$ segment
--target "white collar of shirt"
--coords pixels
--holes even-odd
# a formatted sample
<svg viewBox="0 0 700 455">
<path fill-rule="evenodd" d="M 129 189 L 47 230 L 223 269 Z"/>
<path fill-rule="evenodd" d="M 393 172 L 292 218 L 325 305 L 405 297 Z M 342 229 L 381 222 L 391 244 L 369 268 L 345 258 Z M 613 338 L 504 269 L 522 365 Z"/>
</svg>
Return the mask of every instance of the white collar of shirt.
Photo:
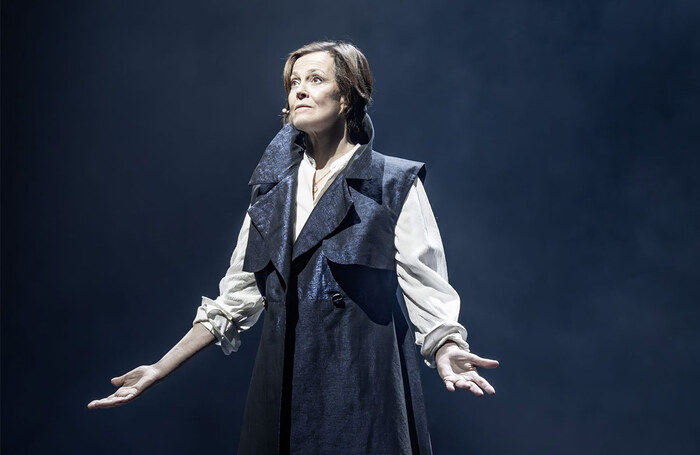
<svg viewBox="0 0 700 455">
<path fill-rule="evenodd" d="M 330 166 L 330 173 L 335 173 L 341 169 L 345 167 L 345 166 L 349 160 L 359 148 L 361 144 L 358 143 L 348 152 L 333 162 Z M 303 154 L 304 161 L 305 159 L 308 164 L 310 164 L 315 170 L 316 166 L 314 158 L 305 151 Z"/>
<path fill-rule="evenodd" d="M 328 173 L 317 181 L 318 190 L 315 196 L 313 194 L 313 184 L 314 174 L 316 170 L 315 160 L 305 152 L 298 171 L 298 176 L 296 198 L 296 208 L 295 239 L 298 237 L 311 212 L 318 201 L 322 196 L 338 174 L 345 168 L 351 158 L 359 148 L 361 144 L 357 144 L 351 150 L 330 164 Z"/>
</svg>

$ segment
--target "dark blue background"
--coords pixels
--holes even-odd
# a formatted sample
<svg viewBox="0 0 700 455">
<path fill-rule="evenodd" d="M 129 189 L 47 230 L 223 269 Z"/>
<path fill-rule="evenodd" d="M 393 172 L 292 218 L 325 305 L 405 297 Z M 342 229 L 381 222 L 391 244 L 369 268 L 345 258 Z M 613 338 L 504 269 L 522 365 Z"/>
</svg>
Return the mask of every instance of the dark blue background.
<svg viewBox="0 0 700 455">
<path fill-rule="evenodd" d="M 452 282 L 464 300 L 460 320 L 467 326 L 474 352 L 501 360 L 501 369 L 485 373 L 499 392 L 486 400 L 444 391 L 435 371 L 425 368 L 423 378 L 435 454 L 589 454 L 594 453 L 689 454 L 698 452 L 699 310 L 700 192 L 696 183 L 700 142 L 700 3 L 693 1 L 464 1 L 381 2 L 87 1 L 2 2 L 2 451 L 9 454 L 234 453 L 260 327 L 244 335 L 241 351 L 227 358 L 211 347 L 134 403 L 114 410 L 88 411 L 85 404 L 112 391 L 108 379 L 159 357 L 188 330 L 202 294 L 215 298 L 249 199 L 247 180 L 265 145 L 278 129 L 284 98 L 280 74 L 286 54 L 307 42 L 324 38 L 351 39 L 368 55 L 375 77 L 373 116 L 378 151 L 428 162 L 427 189 L 443 235 Z"/>
</svg>

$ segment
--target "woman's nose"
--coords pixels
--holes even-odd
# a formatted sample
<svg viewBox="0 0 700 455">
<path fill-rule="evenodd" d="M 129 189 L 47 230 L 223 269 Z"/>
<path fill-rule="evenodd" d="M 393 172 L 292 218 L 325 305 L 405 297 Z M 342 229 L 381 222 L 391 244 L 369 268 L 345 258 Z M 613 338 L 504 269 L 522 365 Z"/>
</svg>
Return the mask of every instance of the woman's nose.
<svg viewBox="0 0 700 455">
<path fill-rule="evenodd" d="M 302 99 L 308 97 L 308 93 L 306 89 L 306 86 L 304 82 L 300 82 L 298 86 L 296 88 L 296 95 L 297 99 Z"/>
</svg>

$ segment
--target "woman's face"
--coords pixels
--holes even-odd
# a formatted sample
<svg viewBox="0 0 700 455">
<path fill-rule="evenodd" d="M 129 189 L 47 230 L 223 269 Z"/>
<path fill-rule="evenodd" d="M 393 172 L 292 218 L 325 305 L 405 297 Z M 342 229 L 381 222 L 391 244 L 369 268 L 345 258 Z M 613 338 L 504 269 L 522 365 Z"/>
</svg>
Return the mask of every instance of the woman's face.
<svg viewBox="0 0 700 455">
<path fill-rule="evenodd" d="M 335 78 L 335 65 L 333 57 L 328 52 L 313 52 L 298 58 L 294 64 L 292 70 L 290 83 L 291 87 L 288 97 L 288 102 L 290 110 L 289 119 L 296 128 L 307 133 L 322 134 L 326 131 L 329 131 L 340 122 L 344 122 L 342 112 L 345 107 L 345 101 L 341 95 Z"/>
</svg>

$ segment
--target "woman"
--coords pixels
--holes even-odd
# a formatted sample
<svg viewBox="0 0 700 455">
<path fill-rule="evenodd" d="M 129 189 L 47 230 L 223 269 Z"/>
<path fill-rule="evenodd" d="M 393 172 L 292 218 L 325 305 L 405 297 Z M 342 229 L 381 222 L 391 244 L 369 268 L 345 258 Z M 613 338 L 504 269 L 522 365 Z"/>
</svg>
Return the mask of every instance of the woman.
<svg viewBox="0 0 700 455">
<path fill-rule="evenodd" d="M 495 393 L 493 387 L 477 373 L 476 367 L 495 368 L 499 362 L 479 357 L 469 352 L 464 328 L 457 322 L 459 298 L 448 282 L 441 240 L 422 183 L 424 164 L 382 155 L 372 150 L 373 126 L 365 111 L 371 98 L 372 81 L 368 61 L 354 45 L 342 42 L 313 42 L 291 53 L 284 67 L 284 84 L 288 97 L 284 113 L 285 126 L 270 143 L 251 177 L 252 199 L 227 272 L 220 285 L 220 295 L 215 301 L 204 297 L 191 330 L 157 363 L 137 368 L 111 381 L 120 388 L 109 397 L 89 403 L 90 408 L 112 407 L 130 401 L 204 347 L 216 342 L 227 354 L 238 349 L 240 332 L 250 328 L 264 312 L 264 325 L 248 397 L 238 453 L 431 453 L 414 343 L 420 345 L 425 362 L 436 367 L 448 390 L 466 389 L 478 396 Z M 416 331 L 410 330 L 406 315 Z"/>
</svg>

